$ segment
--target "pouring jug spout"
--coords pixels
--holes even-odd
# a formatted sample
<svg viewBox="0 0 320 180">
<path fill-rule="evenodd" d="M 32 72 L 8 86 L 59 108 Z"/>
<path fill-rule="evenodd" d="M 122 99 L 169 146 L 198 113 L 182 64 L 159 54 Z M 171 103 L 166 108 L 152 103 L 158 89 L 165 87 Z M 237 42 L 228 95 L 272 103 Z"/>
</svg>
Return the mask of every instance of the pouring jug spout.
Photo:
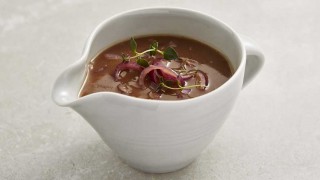
<svg viewBox="0 0 320 180">
<path fill-rule="evenodd" d="M 85 76 L 85 67 L 81 61 L 78 61 L 70 66 L 58 77 L 53 86 L 52 91 L 52 98 L 55 103 L 60 106 L 68 107 L 75 103 L 79 98 L 78 99 L 78 94 Z"/>
</svg>

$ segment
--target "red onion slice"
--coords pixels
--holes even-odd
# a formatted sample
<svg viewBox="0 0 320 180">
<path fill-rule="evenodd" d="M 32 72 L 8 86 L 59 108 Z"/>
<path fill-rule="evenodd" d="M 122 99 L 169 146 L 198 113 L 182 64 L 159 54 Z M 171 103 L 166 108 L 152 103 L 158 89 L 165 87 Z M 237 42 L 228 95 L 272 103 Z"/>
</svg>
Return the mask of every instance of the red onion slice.
<svg viewBox="0 0 320 180">
<path fill-rule="evenodd" d="M 196 74 L 197 82 L 196 80 L 197 84 L 201 85 L 202 86 L 198 87 L 199 89 L 203 90 L 207 87 L 205 86 L 208 86 L 208 78 L 207 74 L 202 71 L 198 70 Z"/>
<path fill-rule="evenodd" d="M 176 81 L 178 80 L 182 86 L 185 84 L 185 79 L 182 77 L 181 77 L 170 68 L 166 66 L 168 65 L 168 60 L 158 58 L 153 61 L 152 64 L 156 66 L 163 66 L 167 68 L 173 72 L 178 76 L 174 76 L 168 75 L 160 70 L 156 70 L 151 72 L 150 75 L 151 80 L 156 83 L 159 83 L 159 77 L 161 76 L 166 80 L 172 81 Z M 190 77 L 191 78 L 186 78 L 188 79 L 192 78 Z"/>
<path fill-rule="evenodd" d="M 193 74 L 183 74 L 185 75 L 180 75 L 181 79 L 184 81 L 186 81 L 192 78 L 193 76 Z"/>
<path fill-rule="evenodd" d="M 172 80 L 177 81 L 178 79 L 178 75 L 172 70 L 166 67 L 162 66 L 160 66 L 150 65 L 150 66 L 144 69 L 141 73 L 139 79 L 139 85 L 144 88 L 145 86 L 144 82 L 147 75 L 148 74 L 152 71 L 156 70 L 160 70 L 162 75 L 164 79 L 168 80 Z"/>
<path fill-rule="evenodd" d="M 150 72 L 150 77 L 151 81 L 157 84 L 159 83 L 159 78 L 160 76 L 158 71 L 160 70 L 154 70 Z"/>
<path fill-rule="evenodd" d="M 114 73 L 115 81 L 118 81 L 120 78 L 120 73 L 125 70 L 131 70 L 142 71 L 143 69 L 143 67 L 142 67 L 135 62 L 126 62 L 118 64 L 115 70 L 115 75 Z"/>
</svg>

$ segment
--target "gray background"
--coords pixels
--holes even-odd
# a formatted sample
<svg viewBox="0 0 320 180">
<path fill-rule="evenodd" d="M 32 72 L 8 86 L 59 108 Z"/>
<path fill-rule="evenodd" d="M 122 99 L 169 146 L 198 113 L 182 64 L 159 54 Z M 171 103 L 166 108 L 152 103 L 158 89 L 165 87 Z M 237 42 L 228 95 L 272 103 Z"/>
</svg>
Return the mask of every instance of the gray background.
<svg viewBox="0 0 320 180">
<path fill-rule="evenodd" d="M 320 19 L 320 0 L 274 0 L 266 1 L 244 0 L 188 1 L 166 0 L 159 1 L 127 0 L 108 1 L 104 0 L 48 0 L 44 1 L 26 0 L 22 1 L 14 0 L 8 1 L 0 0 L 0 171 L 0 179 L 171 179 L 300 179 L 318 179 L 320 175 L 320 110 L 319 105 L 320 93 Z M 50 93 L 53 82 L 61 71 L 80 57 L 86 39 L 96 25 L 112 15 L 130 9 L 158 5 L 189 8 L 212 15 L 226 22 L 238 32 L 249 36 L 258 42 L 265 54 L 266 62 L 260 74 L 241 94 L 230 116 L 214 140 L 193 164 L 177 172 L 159 175 L 142 173 L 133 169 L 122 163 L 89 125 L 86 121 L 70 109 L 56 106 L 51 100 Z"/>
</svg>

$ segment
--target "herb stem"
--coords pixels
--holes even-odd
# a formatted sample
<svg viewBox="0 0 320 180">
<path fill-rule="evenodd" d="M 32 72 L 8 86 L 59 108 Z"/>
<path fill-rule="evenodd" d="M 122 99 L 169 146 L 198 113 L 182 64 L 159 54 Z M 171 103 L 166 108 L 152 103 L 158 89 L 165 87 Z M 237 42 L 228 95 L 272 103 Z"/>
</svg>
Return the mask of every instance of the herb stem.
<svg viewBox="0 0 320 180">
<path fill-rule="evenodd" d="M 131 59 L 136 58 L 141 59 L 140 55 L 141 56 L 144 54 L 149 52 L 150 55 L 153 56 L 157 53 L 158 53 L 164 56 L 162 57 L 167 60 L 174 60 L 179 59 L 177 52 L 171 47 L 167 47 L 164 51 L 159 50 L 158 47 L 158 42 L 154 41 L 150 46 L 149 49 L 146 50 L 142 52 L 141 53 L 137 52 L 137 43 L 134 39 L 133 36 L 130 40 L 130 46 L 131 50 L 134 54 L 134 56 L 130 57 L 123 57 L 123 60 L 126 61 L 127 61 Z"/>
<path fill-rule="evenodd" d="M 187 86 L 181 86 L 178 84 L 179 87 L 178 88 L 167 86 L 165 83 L 161 82 L 160 85 L 168 89 L 174 90 L 178 90 L 187 89 L 198 87 L 208 87 L 206 86 L 198 85 L 198 84 Z"/>
<path fill-rule="evenodd" d="M 129 59 L 133 59 L 143 55 L 143 54 L 154 51 L 156 50 L 155 49 L 149 49 L 147 50 L 146 50 L 140 53 L 138 52 L 134 52 L 137 54 L 135 56 L 129 57 Z M 162 55 L 165 53 L 161 52 L 163 51 L 157 50 L 156 51 Z"/>
<path fill-rule="evenodd" d="M 156 51 L 162 55 L 164 55 L 164 52 L 158 49 Z"/>
<path fill-rule="evenodd" d="M 135 56 L 129 57 L 129 59 L 133 59 L 138 57 L 148 52 L 154 51 L 154 49 L 150 49 L 146 50 L 140 53 L 138 52 L 137 51 Z"/>
</svg>

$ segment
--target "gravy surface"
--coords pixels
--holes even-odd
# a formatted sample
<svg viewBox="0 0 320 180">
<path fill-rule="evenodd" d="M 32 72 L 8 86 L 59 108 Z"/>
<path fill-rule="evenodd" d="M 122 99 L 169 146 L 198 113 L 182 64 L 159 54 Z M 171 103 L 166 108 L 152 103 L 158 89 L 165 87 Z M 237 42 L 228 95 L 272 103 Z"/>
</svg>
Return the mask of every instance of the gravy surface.
<svg viewBox="0 0 320 180">
<path fill-rule="evenodd" d="M 177 97 L 176 95 L 168 94 L 162 94 L 159 99 L 162 100 L 178 100 L 196 97 L 207 93 L 217 88 L 227 81 L 233 75 L 233 70 L 227 59 L 218 51 L 198 41 L 183 37 L 164 35 L 166 36 L 157 35 L 153 36 L 140 37 L 135 39 L 138 45 L 137 51 L 141 52 L 149 48 L 150 44 L 154 41 L 159 42 L 159 49 L 162 50 L 168 46 L 172 47 L 176 50 L 180 57 L 184 57 L 196 60 L 200 63 L 199 69 L 207 74 L 209 82 L 207 87 L 203 90 L 196 88 L 192 88 L 189 94 L 182 97 Z M 128 40 L 114 45 L 108 48 L 99 54 L 93 59 L 90 62 L 87 66 L 87 75 L 79 94 L 79 97 L 85 96 L 92 93 L 109 91 L 113 92 L 124 93 L 118 89 L 120 84 L 125 85 L 125 88 L 130 89 L 128 95 L 140 98 L 151 99 L 150 94 L 152 90 L 149 88 L 143 89 L 139 86 L 138 81 L 140 72 L 134 71 L 124 71 L 120 74 L 122 78 L 118 81 L 115 81 L 113 76 L 117 65 L 122 62 L 121 55 L 123 53 L 132 55 L 129 43 L 130 40 Z M 174 60 L 171 60 L 168 66 L 173 68 L 179 64 Z M 156 57 L 162 57 L 161 54 L 157 54 Z M 195 84 L 191 81 L 187 84 Z M 148 57 L 144 59 L 153 58 L 155 57 Z"/>
</svg>

